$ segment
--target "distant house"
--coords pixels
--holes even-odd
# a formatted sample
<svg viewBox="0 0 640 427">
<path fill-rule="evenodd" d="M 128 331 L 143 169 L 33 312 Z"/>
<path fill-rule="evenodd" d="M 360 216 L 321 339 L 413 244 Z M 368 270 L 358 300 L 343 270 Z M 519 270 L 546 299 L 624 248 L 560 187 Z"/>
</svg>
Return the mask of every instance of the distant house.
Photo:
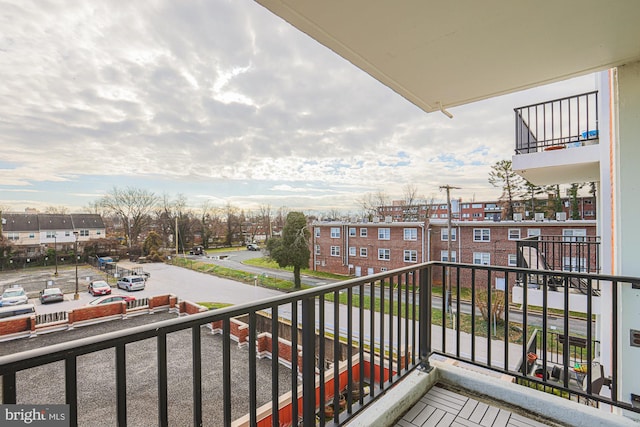
<svg viewBox="0 0 640 427">
<path fill-rule="evenodd" d="M 25 213 L 3 213 L 1 214 L 2 222 L 1 234 L 13 244 L 17 251 L 24 252 L 28 257 L 46 253 L 49 248 L 56 248 L 56 250 L 71 250 L 77 238 L 80 245 L 84 242 L 105 237 L 106 231 L 105 225 L 100 215 L 94 214 L 47 214 Z"/>
</svg>

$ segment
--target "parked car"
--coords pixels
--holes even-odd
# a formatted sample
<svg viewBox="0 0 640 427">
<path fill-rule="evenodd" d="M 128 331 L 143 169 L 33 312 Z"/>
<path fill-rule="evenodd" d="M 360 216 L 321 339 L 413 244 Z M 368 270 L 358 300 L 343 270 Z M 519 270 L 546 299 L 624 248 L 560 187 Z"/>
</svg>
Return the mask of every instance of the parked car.
<svg viewBox="0 0 640 427">
<path fill-rule="evenodd" d="M 145 278 L 142 276 L 127 276 L 122 278 L 117 281 L 117 287 L 128 291 L 141 290 L 145 289 Z"/>
<path fill-rule="evenodd" d="M 260 247 L 255 243 L 251 243 L 247 245 L 247 249 L 251 251 L 259 251 L 260 249 Z"/>
<path fill-rule="evenodd" d="M 12 287 L 5 290 L 2 295 L 2 306 L 7 306 L 23 304 L 27 304 L 28 298 L 23 288 L 21 287 Z"/>
<path fill-rule="evenodd" d="M 126 302 L 133 301 L 137 298 L 127 295 L 105 295 L 107 296 L 102 296 L 90 301 L 87 305 L 95 306 L 96 305 L 105 304 L 115 302 L 125 301 Z"/>
<path fill-rule="evenodd" d="M 88 291 L 92 296 L 101 295 L 107 295 L 111 294 L 111 287 L 106 281 L 102 280 L 96 280 L 89 283 L 88 287 Z"/>
<path fill-rule="evenodd" d="M 53 302 L 59 302 L 64 301 L 64 295 L 60 289 L 61 288 L 46 288 L 40 291 L 39 299 L 42 304 Z"/>
</svg>

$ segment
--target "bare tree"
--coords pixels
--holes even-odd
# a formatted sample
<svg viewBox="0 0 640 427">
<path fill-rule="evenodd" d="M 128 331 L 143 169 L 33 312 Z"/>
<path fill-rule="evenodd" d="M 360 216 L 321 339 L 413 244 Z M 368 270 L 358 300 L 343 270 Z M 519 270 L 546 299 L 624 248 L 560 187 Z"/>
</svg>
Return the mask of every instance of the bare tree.
<svg viewBox="0 0 640 427">
<path fill-rule="evenodd" d="M 158 201 L 158 197 L 152 192 L 146 190 L 129 187 L 122 189 L 115 187 L 100 200 L 101 206 L 107 211 L 112 213 L 119 217 L 122 222 L 123 227 L 128 246 L 130 247 L 136 242 L 139 235 L 150 222 L 150 214 Z"/>
<path fill-rule="evenodd" d="M 46 214 L 68 214 L 69 212 L 68 208 L 64 206 L 47 206 L 44 210 L 45 215 Z"/>
<path fill-rule="evenodd" d="M 370 221 L 374 216 L 378 216 L 380 213 L 380 208 L 389 204 L 388 201 L 388 196 L 381 190 L 377 190 L 376 192 L 370 193 L 365 193 L 362 198 L 356 200 L 359 205 L 360 205 L 365 216 L 367 216 Z"/>
<path fill-rule="evenodd" d="M 267 240 L 272 237 L 272 210 L 271 205 L 261 205 L 259 208 L 259 213 L 261 224 L 262 229 L 264 230 L 264 234 Z"/>
<path fill-rule="evenodd" d="M 419 216 L 419 206 L 420 202 L 418 194 L 418 189 L 416 185 L 410 183 L 403 186 L 403 221 L 417 221 Z"/>
<path fill-rule="evenodd" d="M 89 213 L 90 214 L 95 214 L 102 215 L 102 208 L 103 208 L 100 202 L 101 201 L 92 201 L 94 202 L 90 202 L 83 208 L 85 212 Z"/>
</svg>

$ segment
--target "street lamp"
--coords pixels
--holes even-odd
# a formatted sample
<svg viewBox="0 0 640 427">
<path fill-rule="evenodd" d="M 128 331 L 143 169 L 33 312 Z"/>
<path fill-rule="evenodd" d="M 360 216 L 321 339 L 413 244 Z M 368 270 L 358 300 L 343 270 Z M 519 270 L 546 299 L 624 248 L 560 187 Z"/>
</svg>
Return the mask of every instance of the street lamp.
<svg viewBox="0 0 640 427">
<path fill-rule="evenodd" d="M 78 280 L 78 258 L 77 254 L 78 236 L 78 231 L 73 231 L 73 233 L 75 237 L 74 254 L 75 260 L 75 291 L 74 300 L 78 300 L 80 296 L 79 297 Z"/>
<path fill-rule="evenodd" d="M 54 249 L 55 267 L 55 271 L 54 276 L 56 276 L 57 278 L 58 272 L 57 251 L 57 232 L 58 231 L 54 232 Z"/>
</svg>

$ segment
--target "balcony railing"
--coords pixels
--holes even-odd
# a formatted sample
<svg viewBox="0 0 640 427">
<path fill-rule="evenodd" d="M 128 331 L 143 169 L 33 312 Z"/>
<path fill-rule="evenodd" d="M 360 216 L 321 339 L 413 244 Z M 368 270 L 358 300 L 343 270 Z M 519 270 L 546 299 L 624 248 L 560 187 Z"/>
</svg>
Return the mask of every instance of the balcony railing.
<svg viewBox="0 0 640 427">
<path fill-rule="evenodd" d="M 101 408 L 114 402 L 111 411 L 101 412 L 103 422 L 113 425 L 134 424 L 132 408 L 144 407 L 147 424 L 156 424 L 148 419 L 149 413 L 155 414 L 160 425 L 237 425 L 342 425 L 417 368 L 429 370 L 429 356 L 438 354 L 589 399 L 638 412 L 620 398 L 617 387 L 619 375 L 616 340 L 619 330 L 615 314 L 618 309 L 617 291 L 621 287 L 639 283 L 640 279 L 576 273 L 432 262 L 240 305 L 196 314 L 1 357 L 2 403 L 43 403 L 37 392 L 56 386 L 52 375 L 42 387 L 32 387 L 27 374 L 62 364 L 64 400 L 70 407 L 70 425 L 91 425 L 91 414 L 86 413 L 86 390 L 96 386 L 92 355 L 112 360 L 114 400 L 106 394 L 100 402 Z M 545 292 L 553 278 L 586 280 L 589 296 L 599 280 L 612 288 L 612 299 L 603 304 L 613 313 L 611 366 L 603 369 L 610 391 L 607 397 L 593 392 L 591 383 L 599 375 L 591 365 L 597 355 L 591 302 L 587 303 L 586 319 L 577 320 L 550 312 L 545 304 L 536 312 L 529 311 L 525 286 L 521 323 L 505 304 L 518 277 L 539 276 Z M 548 337 L 551 316 L 563 319 L 556 340 L 573 345 L 578 338 L 584 351 L 586 387 L 577 389 L 571 384 L 571 354 L 562 354 L 558 359 L 547 356 L 564 350 Z M 530 340 L 539 330 L 542 338 L 536 342 L 537 361 L 544 370 L 554 367 L 565 375 L 536 377 L 524 362 L 530 352 Z M 169 376 L 190 377 L 189 410 L 183 409 L 172 392 Z M 153 372 L 156 379 L 156 392 L 132 393 L 140 369 Z M 171 356 L 177 337 L 186 338 L 191 349 L 189 358 L 175 360 Z M 500 278 L 506 285 L 503 291 L 486 292 L 486 285 Z M 147 362 L 146 368 L 127 369 L 134 361 Z M 258 373 L 265 362 L 270 370 L 269 379 Z M 219 339 L 209 342 L 212 334 L 203 334 L 203 329 L 219 333 Z M 444 289 L 451 289 L 452 299 L 441 298 Z M 281 373 L 290 370 L 291 374 L 284 381 Z M 146 342 L 145 352 L 138 350 L 141 342 Z M 238 351 L 245 352 L 246 358 L 236 357 Z M 329 406 L 343 410 L 328 411 Z"/>
<path fill-rule="evenodd" d="M 517 266 L 532 269 L 590 273 L 600 273 L 600 237 L 596 236 L 531 236 L 517 241 Z M 566 280 L 568 286 L 584 294 L 587 290 L 586 280 L 575 277 Z M 559 276 L 556 280 L 551 280 L 549 286 L 552 291 L 564 285 L 564 281 Z M 530 285 L 538 283 L 542 278 L 529 275 Z M 594 294 L 599 295 L 600 291 L 598 282 L 593 290 Z"/>
<path fill-rule="evenodd" d="M 515 108 L 516 154 L 528 153 L 596 144 L 599 139 L 598 116 L 598 95 L 595 91 L 574 96 L 521 107 Z"/>
</svg>

